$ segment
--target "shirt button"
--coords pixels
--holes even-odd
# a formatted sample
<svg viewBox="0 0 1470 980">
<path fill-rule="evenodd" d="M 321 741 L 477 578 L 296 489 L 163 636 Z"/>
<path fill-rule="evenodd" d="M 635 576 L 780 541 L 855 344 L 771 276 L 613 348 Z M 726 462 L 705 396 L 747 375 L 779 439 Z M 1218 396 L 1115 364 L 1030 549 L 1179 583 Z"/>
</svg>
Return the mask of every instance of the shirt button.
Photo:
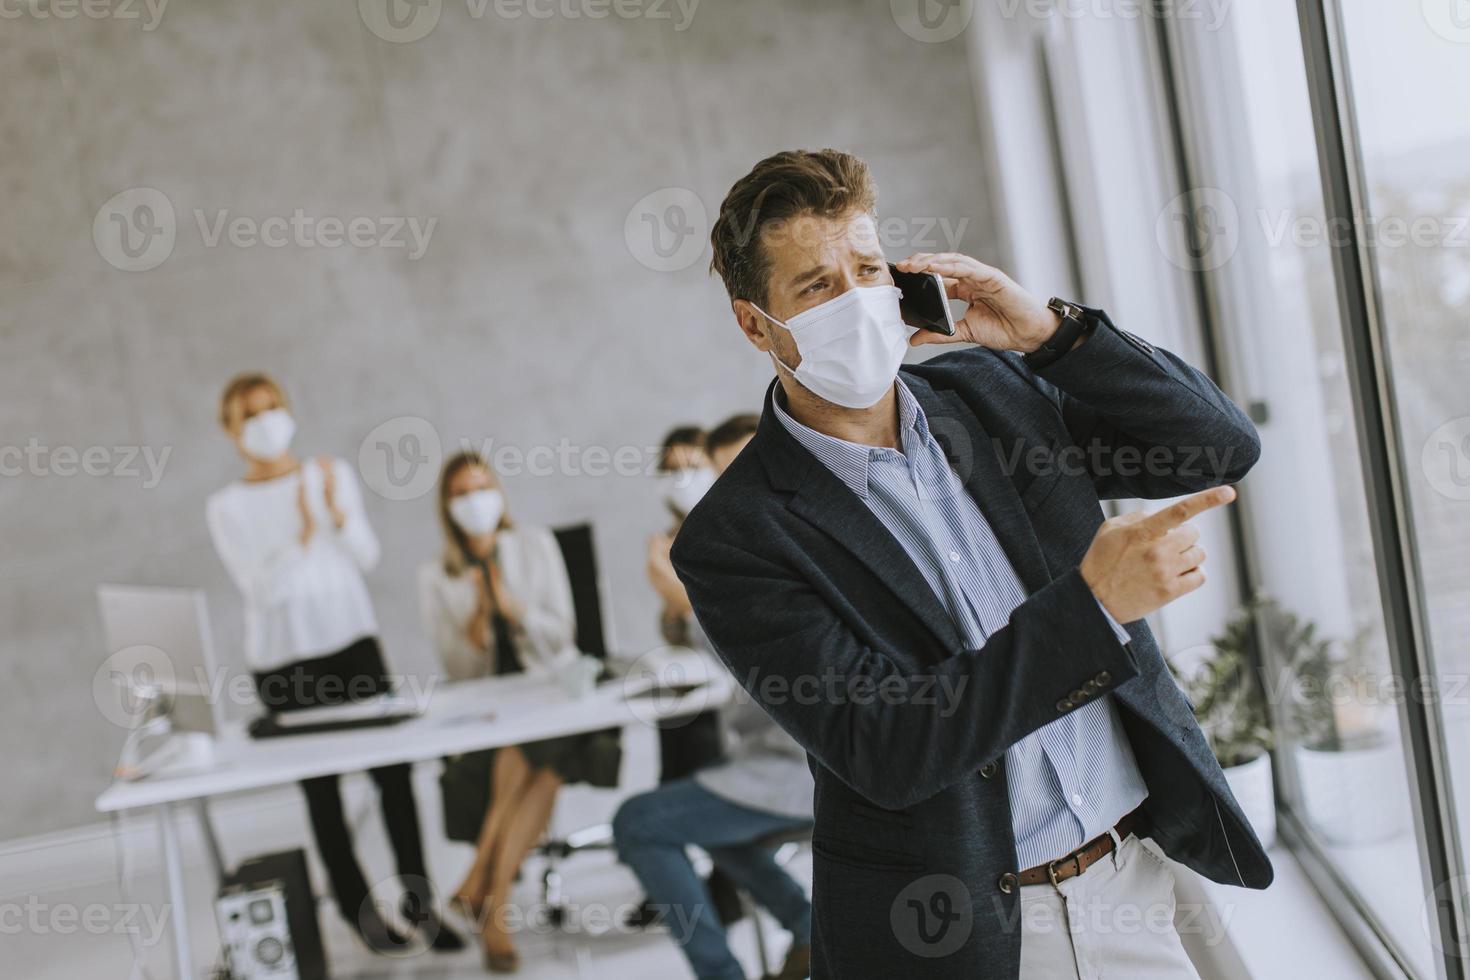
<svg viewBox="0 0 1470 980">
<path fill-rule="evenodd" d="M 1071 797 L 1071 801 L 1074 806 L 1081 806 L 1083 803 L 1083 797 L 1078 793 L 1073 793 Z"/>
<path fill-rule="evenodd" d="M 959 562 L 961 558 L 960 554 L 956 551 L 949 551 L 949 557 L 952 562 Z"/>
</svg>

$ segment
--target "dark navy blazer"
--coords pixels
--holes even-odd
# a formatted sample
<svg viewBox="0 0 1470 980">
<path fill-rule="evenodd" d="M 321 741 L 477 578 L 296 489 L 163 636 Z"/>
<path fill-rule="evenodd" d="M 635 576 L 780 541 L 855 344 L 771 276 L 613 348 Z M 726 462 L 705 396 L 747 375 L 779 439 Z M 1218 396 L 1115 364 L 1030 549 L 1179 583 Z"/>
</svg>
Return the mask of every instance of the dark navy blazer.
<svg viewBox="0 0 1470 980">
<path fill-rule="evenodd" d="M 1172 858 L 1214 880 L 1258 889 L 1269 885 L 1273 871 L 1144 621 L 1127 624 L 1132 643 L 1120 644 L 1077 568 L 1104 517 L 1100 499 L 1170 497 L 1240 480 L 1260 455 L 1251 422 L 1207 377 L 1178 358 L 1114 327 L 1102 311 L 1090 310 L 1098 329 L 1083 346 L 1034 374 L 1017 355 L 973 347 L 902 369 L 957 473 L 987 518 L 1030 595 L 981 649 L 965 649 L 942 604 L 899 544 L 862 502 L 781 426 L 771 410 L 772 385 L 757 435 L 684 522 L 672 549 L 673 562 L 713 648 L 746 688 L 807 751 L 815 779 L 813 978 L 1016 978 L 1022 939 L 1014 844 L 1003 756 L 1009 744 L 1095 697 L 1113 696 L 1149 793 L 1145 805 L 1154 838 Z"/>
</svg>

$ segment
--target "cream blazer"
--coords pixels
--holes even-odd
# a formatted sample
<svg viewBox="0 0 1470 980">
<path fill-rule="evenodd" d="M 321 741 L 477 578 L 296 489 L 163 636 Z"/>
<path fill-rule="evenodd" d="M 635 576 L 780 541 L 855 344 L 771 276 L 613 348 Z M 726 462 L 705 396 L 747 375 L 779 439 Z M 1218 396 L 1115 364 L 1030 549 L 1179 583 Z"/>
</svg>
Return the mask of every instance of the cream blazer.
<svg viewBox="0 0 1470 980">
<path fill-rule="evenodd" d="M 506 588 L 525 606 L 523 621 L 515 631 L 516 653 L 522 669 L 535 676 L 554 677 L 559 666 L 580 655 L 575 646 L 575 620 L 571 590 L 564 561 L 553 534 L 546 528 L 520 526 L 498 532 L 497 559 Z M 470 576 L 450 577 L 445 571 L 441 559 L 423 563 L 418 572 L 419 604 L 424 629 L 433 644 L 448 680 L 462 680 L 490 675 L 494 662 L 494 650 L 482 651 L 470 644 L 465 633 L 476 606 L 475 586 Z"/>
</svg>

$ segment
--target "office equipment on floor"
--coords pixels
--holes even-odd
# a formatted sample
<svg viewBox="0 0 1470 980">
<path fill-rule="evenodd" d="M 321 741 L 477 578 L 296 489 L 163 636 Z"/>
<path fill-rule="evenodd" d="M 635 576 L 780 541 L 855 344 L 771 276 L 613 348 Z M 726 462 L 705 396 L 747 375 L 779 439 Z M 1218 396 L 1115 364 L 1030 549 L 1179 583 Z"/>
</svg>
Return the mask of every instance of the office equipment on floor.
<svg viewBox="0 0 1470 980">
<path fill-rule="evenodd" d="M 215 906 L 225 964 L 229 980 L 325 980 L 327 968 L 304 851 L 292 850 L 251 858 L 230 874 L 222 885 Z"/>
</svg>

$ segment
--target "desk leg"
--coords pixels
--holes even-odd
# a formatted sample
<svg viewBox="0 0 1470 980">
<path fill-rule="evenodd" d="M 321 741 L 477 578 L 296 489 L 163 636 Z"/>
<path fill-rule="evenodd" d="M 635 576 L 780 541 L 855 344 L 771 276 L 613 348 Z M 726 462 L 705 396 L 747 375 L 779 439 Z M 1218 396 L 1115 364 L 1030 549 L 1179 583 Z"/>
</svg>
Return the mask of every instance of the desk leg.
<svg viewBox="0 0 1470 980">
<path fill-rule="evenodd" d="M 188 907 L 184 884 L 183 863 L 178 830 L 170 804 L 164 802 L 154 807 L 159 829 L 160 847 L 163 856 L 174 943 L 175 977 L 179 980 L 192 980 L 192 953 L 188 924 Z"/>
<path fill-rule="evenodd" d="M 215 874 L 215 884 L 216 890 L 223 885 L 226 872 L 226 868 L 220 844 L 211 821 L 207 797 L 200 797 L 194 801 L 199 824 Z"/>
</svg>

